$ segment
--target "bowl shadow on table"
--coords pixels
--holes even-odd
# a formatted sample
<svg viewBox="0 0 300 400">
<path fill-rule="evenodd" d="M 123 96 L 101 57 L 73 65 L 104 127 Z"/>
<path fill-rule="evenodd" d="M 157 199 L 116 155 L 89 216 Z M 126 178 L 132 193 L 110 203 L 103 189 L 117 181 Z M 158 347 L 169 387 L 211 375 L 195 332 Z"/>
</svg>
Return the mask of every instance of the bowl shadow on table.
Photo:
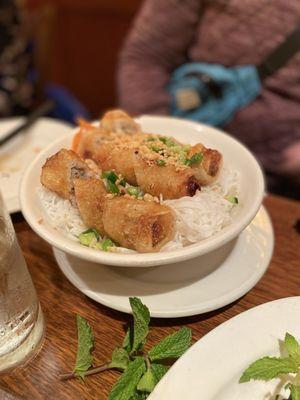
<svg viewBox="0 0 300 400">
<path fill-rule="evenodd" d="M 86 268 L 82 268 L 83 261 L 68 255 L 68 260 L 72 266 L 73 271 L 84 284 L 86 290 L 97 291 L 117 296 L 132 296 L 132 281 L 136 281 L 136 286 L 134 292 L 134 296 L 144 296 L 170 292 L 190 285 L 214 273 L 225 260 L 229 257 L 235 246 L 237 239 L 234 239 L 220 248 L 202 256 L 193 259 L 178 263 L 154 267 L 140 268 L 128 268 L 108 266 L 89 262 L 84 262 Z M 98 271 L 101 267 L 101 273 Z M 122 279 L 122 285 L 119 283 Z"/>
</svg>

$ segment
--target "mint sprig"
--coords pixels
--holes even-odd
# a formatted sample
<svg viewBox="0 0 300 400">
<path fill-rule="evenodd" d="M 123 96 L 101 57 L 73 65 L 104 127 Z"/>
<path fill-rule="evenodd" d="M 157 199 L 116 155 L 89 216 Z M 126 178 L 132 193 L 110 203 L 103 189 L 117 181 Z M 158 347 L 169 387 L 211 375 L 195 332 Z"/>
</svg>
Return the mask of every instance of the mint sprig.
<svg viewBox="0 0 300 400">
<path fill-rule="evenodd" d="M 115 368 L 119 369 L 124 370 L 126 369 L 130 361 L 128 354 L 126 350 L 122 348 L 115 348 L 113 351 L 112 355 L 112 359 L 110 363 L 109 364 L 109 368 Z"/>
<path fill-rule="evenodd" d="M 169 335 L 156 345 L 146 352 L 144 348 L 149 331 L 150 313 L 147 307 L 143 304 L 139 298 L 134 297 L 129 299 L 133 316 L 133 323 L 128 329 L 121 345 L 112 351 L 111 360 L 99 366 L 92 367 L 93 359 L 91 354 L 94 344 L 94 340 L 92 330 L 89 324 L 83 317 L 77 316 L 78 340 L 78 348 L 75 368 L 72 373 L 63 374 L 59 377 L 63 380 L 91 375 L 112 369 L 123 372 L 119 379 L 112 388 L 108 400 L 146 400 L 156 385 L 169 369 L 169 365 L 165 365 L 165 362 L 179 357 L 187 350 L 190 345 L 191 339 L 191 329 L 184 327 L 176 332 Z"/>
<path fill-rule="evenodd" d="M 150 316 L 150 312 L 146 306 L 142 304 L 141 299 L 134 297 L 129 299 L 132 310 L 134 321 L 133 339 L 132 350 L 130 351 L 135 351 L 139 349 L 144 343 L 149 331 Z"/>
<path fill-rule="evenodd" d="M 191 331 L 188 327 L 183 327 L 178 331 L 168 336 L 164 339 L 158 344 L 151 348 L 148 354 L 151 361 L 162 360 L 172 358 L 170 359 L 178 358 L 187 350 L 190 345 L 191 339 Z"/>
<path fill-rule="evenodd" d="M 288 387 L 290 390 L 290 396 L 288 400 L 300 400 L 300 387 L 293 384 L 289 384 Z"/>
<path fill-rule="evenodd" d="M 136 390 L 138 384 L 142 376 L 146 369 L 145 363 L 143 357 L 137 357 L 130 363 L 125 371 L 113 387 L 109 396 L 108 400 L 129 400 L 134 394 Z"/>
<path fill-rule="evenodd" d="M 90 326 L 86 320 L 82 316 L 78 315 L 76 317 L 77 321 L 78 341 L 76 361 L 74 369 L 75 374 L 83 379 L 87 370 L 91 367 L 93 363 L 93 359 L 92 352 L 94 345 L 94 338 L 92 330 Z"/>
<path fill-rule="evenodd" d="M 282 374 L 295 373 L 298 371 L 298 367 L 294 360 L 290 358 L 264 357 L 263 357 L 250 365 L 244 372 L 240 379 L 240 383 L 247 382 L 251 380 L 251 379 L 258 380 L 268 381 Z"/>
<path fill-rule="evenodd" d="M 299 382 L 300 370 L 300 345 L 293 335 L 286 333 L 284 341 L 284 346 L 288 356 L 276 357 L 264 357 L 253 362 L 243 373 L 239 381 L 241 383 L 247 382 L 251 380 L 259 380 L 268 381 L 275 378 L 282 377 L 285 381 L 290 382 L 285 387 L 291 391 L 287 400 L 300 400 L 300 386 L 291 382 Z M 276 398 L 279 398 L 278 394 Z M 295 374 L 297 374 L 295 378 Z"/>
</svg>

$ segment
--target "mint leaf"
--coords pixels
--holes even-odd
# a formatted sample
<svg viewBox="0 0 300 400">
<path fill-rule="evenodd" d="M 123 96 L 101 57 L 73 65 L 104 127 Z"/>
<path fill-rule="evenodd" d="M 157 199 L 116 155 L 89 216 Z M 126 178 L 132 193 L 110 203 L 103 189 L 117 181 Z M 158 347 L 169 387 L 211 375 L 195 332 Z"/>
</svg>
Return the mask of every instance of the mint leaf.
<svg viewBox="0 0 300 400">
<path fill-rule="evenodd" d="M 299 365 L 300 365 L 300 346 L 297 340 L 291 334 L 287 333 L 286 332 L 284 343 L 290 357 Z"/>
<path fill-rule="evenodd" d="M 140 380 L 137 386 L 137 390 L 149 393 L 151 393 L 154 388 L 156 384 L 155 377 L 150 367 L 144 374 Z"/>
<path fill-rule="evenodd" d="M 116 368 L 124 370 L 126 369 L 130 360 L 128 354 L 125 349 L 121 348 L 115 348 L 112 354 L 112 359 L 109 365 L 109 368 Z"/>
<path fill-rule="evenodd" d="M 136 392 L 130 399 L 131 400 L 146 400 L 149 394 L 147 393 L 140 392 Z"/>
<path fill-rule="evenodd" d="M 119 379 L 114 385 L 110 394 L 108 400 L 129 400 L 134 394 L 136 390 L 137 385 L 146 369 L 145 362 L 143 357 L 137 357 L 134 361 L 130 362 L 128 366 Z"/>
<path fill-rule="evenodd" d="M 132 331 L 131 327 L 128 327 L 122 344 L 122 348 L 123 348 L 128 352 L 126 353 L 130 353 L 132 349 Z"/>
<path fill-rule="evenodd" d="M 151 365 L 151 369 L 154 376 L 155 381 L 155 385 L 159 382 L 166 373 L 168 371 L 169 367 L 161 364 L 155 364 L 155 363 Z"/>
<path fill-rule="evenodd" d="M 268 381 L 282 374 L 293 373 L 298 372 L 298 368 L 297 364 L 292 358 L 288 358 L 265 357 L 256 361 L 249 366 L 244 372 L 239 381 L 241 383 L 250 381 L 252 379 Z"/>
<path fill-rule="evenodd" d="M 151 361 L 167 359 L 168 358 L 178 358 L 187 350 L 190 345 L 191 339 L 191 331 L 188 327 L 183 327 L 178 331 L 170 335 L 165 338 L 157 345 L 151 348 L 148 354 Z"/>
<path fill-rule="evenodd" d="M 147 307 L 143 304 L 139 298 L 133 297 L 135 298 L 129 298 L 130 303 L 132 310 L 134 321 L 133 342 L 132 347 L 132 351 L 136 351 L 136 350 L 140 349 L 141 345 L 143 345 L 149 331 L 150 313 Z"/>
<path fill-rule="evenodd" d="M 291 385 L 290 383 L 289 388 L 291 392 L 291 400 L 300 400 L 300 387 L 292 384 Z"/>
<path fill-rule="evenodd" d="M 94 338 L 92 330 L 89 324 L 84 318 L 77 314 L 76 319 L 77 317 L 77 321 L 78 341 L 77 350 L 76 363 L 74 368 L 74 372 L 83 379 L 87 370 L 91 367 L 93 362 L 93 358 L 91 353 L 94 346 Z"/>
<path fill-rule="evenodd" d="M 160 381 L 167 371 L 168 371 L 169 367 L 161 364 L 152 364 L 150 368 L 145 373 L 142 377 L 138 384 L 137 388 L 140 392 L 141 391 L 148 393 L 151 393 L 154 388 L 159 381 Z"/>
</svg>

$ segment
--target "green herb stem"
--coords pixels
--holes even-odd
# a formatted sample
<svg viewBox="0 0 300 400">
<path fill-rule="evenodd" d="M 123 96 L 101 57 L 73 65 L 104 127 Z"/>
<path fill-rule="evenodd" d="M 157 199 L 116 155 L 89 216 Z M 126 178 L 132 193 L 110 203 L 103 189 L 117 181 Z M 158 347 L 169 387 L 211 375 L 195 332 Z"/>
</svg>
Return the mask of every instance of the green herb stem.
<svg viewBox="0 0 300 400">
<path fill-rule="evenodd" d="M 147 355 L 143 355 L 143 357 L 144 357 L 147 369 L 148 371 L 151 367 L 151 363 L 149 357 Z"/>
<path fill-rule="evenodd" d="M 94 367 L 85 372 L 85 376 L 90 375 L 96 374 L 104 371 L 109 369 L 113 369 L 109 366 L 111 364 L 109 363 L 104 363 L 104 364 Z M 78 378 L 78 375 L 74 372 L 69 372 L 67 373 L 61 374 L 59 375 L 59 379 L 63 381 L 75 378 Z"/>
</svg>

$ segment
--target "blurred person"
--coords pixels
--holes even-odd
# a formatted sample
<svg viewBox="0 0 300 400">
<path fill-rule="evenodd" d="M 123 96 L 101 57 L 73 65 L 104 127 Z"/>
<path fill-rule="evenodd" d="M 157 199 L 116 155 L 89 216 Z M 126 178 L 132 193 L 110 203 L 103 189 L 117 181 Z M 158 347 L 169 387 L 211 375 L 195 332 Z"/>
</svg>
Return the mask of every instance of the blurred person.
<svg viewBox="0 0 300 400">
<path fill-rule="evenodd" d="M 26 114 L 32 106 L 33 96 L 33 86 L 29 79 L 29 71 L 31 63 L 31 57 L 28 48 L 28 44 L 22 30 L 17 4 L 12 0 L 0 0 L 0 117 L 4 117 L 14 115 Z"/>
<path fill-rule="evenodd" d="M 258 65 L 300 24 L 300 2 L 296 0 L 285 1 L 279 0 L 193 0 L 145 0 L 136 18 L 120 55 L 118 77 L 119 105 L 132 114 L 169 114 L 171 110 L 171 95 L 168 89 L 174 71 L 184 63 L 195 62 L 220 64 L 226 67 L 232 67 L 240 65 Z M 259 95 L 245 107 L 236 112 L 232 119 L 225 124 L 224 129 L 247 145 L 256 155 L 267 173 L 270 190 L 300 199 L 300 51 L 280 69 L 264 80 Z"/>
</svg>

